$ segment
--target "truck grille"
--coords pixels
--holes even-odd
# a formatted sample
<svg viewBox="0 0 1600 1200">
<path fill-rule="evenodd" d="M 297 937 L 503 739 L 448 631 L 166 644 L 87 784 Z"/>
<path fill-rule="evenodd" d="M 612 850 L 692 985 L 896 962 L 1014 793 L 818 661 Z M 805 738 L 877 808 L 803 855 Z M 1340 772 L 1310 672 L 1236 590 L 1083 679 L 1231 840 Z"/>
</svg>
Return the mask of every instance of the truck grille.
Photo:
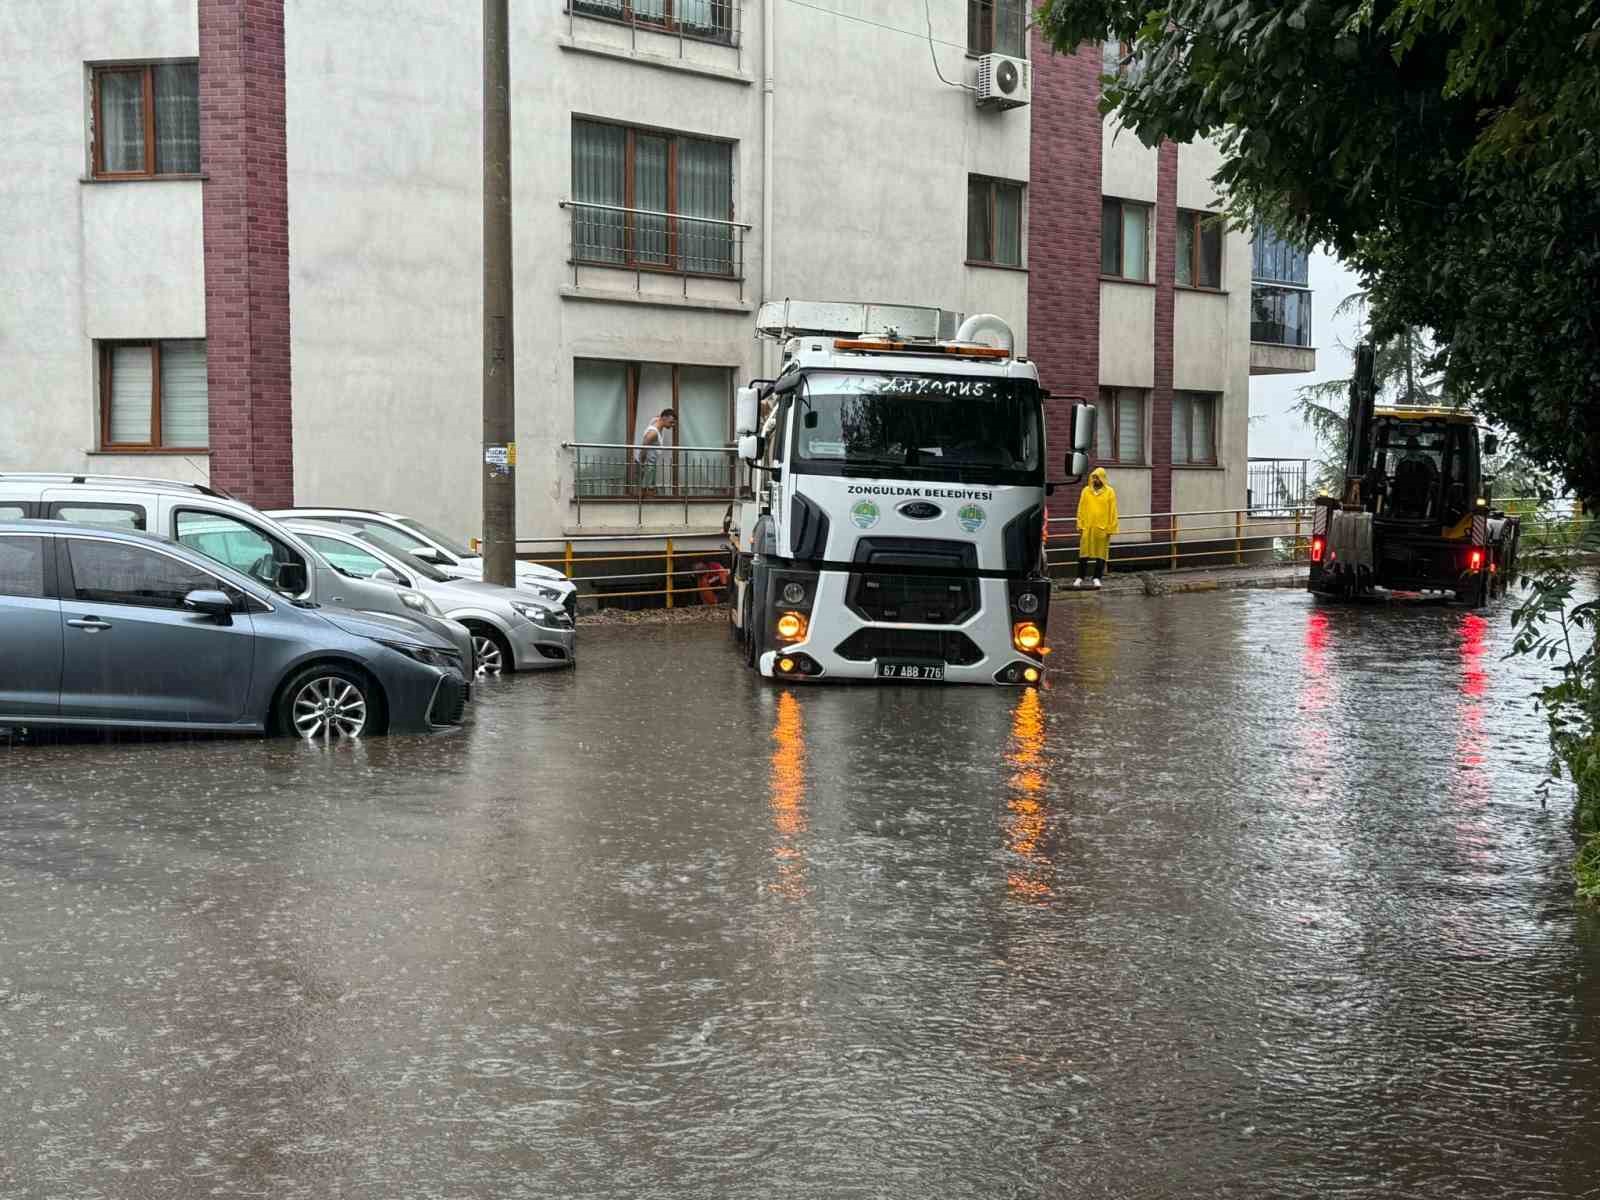
<svg viewBox="0 0 1600 1200">
<path fill-rule="evenodd" d="M 971 665 L 983 659 L 982 650 L 966 635 L 958 631 L 947 631 L 877 628 L 862 628 L 836 646 L 835 653 L 849 661 L 864 662 L 880 659 L 926 659 L 957 666 Z"/>
<path fill-rule="evenodd" d="M 976 572 L 976 548 L 971 544 L 923 539 L 865 538 L 858 540 L 847 598 L 848 605 L 864 619 L 876 622 L 915 624 L 958 624 L 970 618 L 978 610 L 978 581 L 962 572 Z"/>
</svg>

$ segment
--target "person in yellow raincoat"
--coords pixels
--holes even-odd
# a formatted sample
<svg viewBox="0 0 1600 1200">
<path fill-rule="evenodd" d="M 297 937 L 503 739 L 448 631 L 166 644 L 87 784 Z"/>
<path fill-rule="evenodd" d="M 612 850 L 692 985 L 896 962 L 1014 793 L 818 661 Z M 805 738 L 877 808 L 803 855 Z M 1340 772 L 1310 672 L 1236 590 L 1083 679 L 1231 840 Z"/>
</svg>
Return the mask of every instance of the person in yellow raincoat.
<svg viewBox="0 0 1600 1200">
<path fill-rule="evenodd" d="M 1089 484 L 1080 494 L 1077 513 L 1077 521 L 1080 538 L 1077 576 L 1072 587 L 1081 588 L 1091 565 L 1093 569 L 1092 587 L 1100 588 L 1109 551 L 1110 537 L 1118 532 L 1119 525 L 1116 495 L 1103 468 L 1096 468 L 1091 474 Z"/>
</svg>

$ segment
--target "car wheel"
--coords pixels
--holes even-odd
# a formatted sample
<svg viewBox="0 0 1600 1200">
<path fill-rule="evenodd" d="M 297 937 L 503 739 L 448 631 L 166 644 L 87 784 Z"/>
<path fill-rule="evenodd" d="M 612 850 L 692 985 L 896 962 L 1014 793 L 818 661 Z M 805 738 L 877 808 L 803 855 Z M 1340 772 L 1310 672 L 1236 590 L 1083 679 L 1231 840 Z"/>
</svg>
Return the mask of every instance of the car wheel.
<svg viewBox="0 0 1600 1200">
<path fill-rule="evenodd" d="M 326 665 L 311 667 L 295 676 L 280 694 L 276 722 L 278 730 L 308 739 L 355 738 L 381 729 L 381 703 L 373 683 L 360 671 L 339 666 Z"/>
<path fill-rule="evenodd" d="M 510 645 L 499 632 L 487 626 L 472 624 L 469 628 L 472 636 L 475 656 L 478 672 L 487 675 L 496 675 L 515 671 L 515 666 Z"/>
</svg>

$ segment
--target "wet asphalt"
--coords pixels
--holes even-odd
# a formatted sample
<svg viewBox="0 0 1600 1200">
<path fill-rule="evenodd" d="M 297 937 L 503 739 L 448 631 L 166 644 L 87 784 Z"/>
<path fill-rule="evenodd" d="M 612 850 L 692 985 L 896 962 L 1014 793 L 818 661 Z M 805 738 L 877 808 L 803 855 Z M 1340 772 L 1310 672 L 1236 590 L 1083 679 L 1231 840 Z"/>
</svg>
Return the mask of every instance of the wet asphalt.
<svg viewBox="0 0 1600 1200">
<path fill-rule="evenodd" d="M 0 1195 L 9 1200 L 173 1197 L 1354 1196 L 1538 1197 L 1600 1195 L 1600 922 L 1571 901 L 1570 795 L 1545 780 L 1545 729 L 1528 702 L 1539 668 L 1510 659 L 1507 610 L 1337 610 L 1289 591 L 1148 598 L 1068 597 L 1055 606 L 1050 688 L 1039 692 L 901 685 L 780 688 L 747 675 L 720 625 L 584 629 L 577 671 L 486 681 L 461 734 L 314 746 L 294 741 L 76 738 L 0 746 Z"/>
</svg>

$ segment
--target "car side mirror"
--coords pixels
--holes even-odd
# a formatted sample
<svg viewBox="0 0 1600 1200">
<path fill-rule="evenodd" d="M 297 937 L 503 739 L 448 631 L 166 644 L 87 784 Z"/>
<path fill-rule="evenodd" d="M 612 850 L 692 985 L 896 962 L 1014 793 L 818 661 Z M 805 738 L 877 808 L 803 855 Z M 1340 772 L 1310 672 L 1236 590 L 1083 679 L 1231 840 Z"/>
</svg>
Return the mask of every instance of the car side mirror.
<svg viewBox="0 0 1600 1200">
<path fill-rule="evenodd" d="M 401 577 L 385 565 L 376 571 L 369 577 L 373 580 L 397 586 L 410 586 Z"/>
<path fill-rule="evenodd" d="M 305 565 L 298 562 L 283 562 L 278 564 L 275 575 L 275 586 L 281 591 L 293 595 L 297 595 L 307 590 L 309 579 Z"/>
<path fill-rule="evenodd" d="M 219 590 L 199 589 L 187 593 L 183 599 L 183 608 L 206 615 L 218 623 L 226 625 L 232 623 L 233 602 L 227 594 Z"/>
<path fill-rule="evenodd" d="M 434 548 L 424 548 L 412 552 L 414 556 L 425 562 L 435 565 L 443 565 L 448 561 L 442 552 Z"/>
</svg>

